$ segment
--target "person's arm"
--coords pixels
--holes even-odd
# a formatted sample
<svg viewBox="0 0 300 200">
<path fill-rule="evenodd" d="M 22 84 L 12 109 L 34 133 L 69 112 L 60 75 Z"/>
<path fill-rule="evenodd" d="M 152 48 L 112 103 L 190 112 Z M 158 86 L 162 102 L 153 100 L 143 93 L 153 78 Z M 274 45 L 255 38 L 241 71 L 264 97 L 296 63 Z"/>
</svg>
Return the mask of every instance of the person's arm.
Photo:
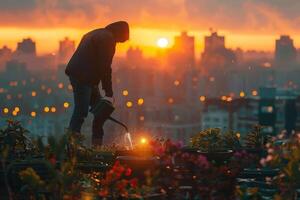
<svg viewBox="0 0 300 200">
<path fill-rule="evenodd" d="M 111 66 L 113 57 L 115 53 L 115 46 L 116 44 L 113 39 L 109 37 L 101 42 L 100 44 L 99 42 L 99 49 L 98 54 L 100 61 L 100 67 L 102 68 L 101 73 L 101 78 L 102 88 L 105 92 L 105 96 L 110 97 L 114 96 L 113 95 L 112 84 L 112 70 Z"/>
</svg>

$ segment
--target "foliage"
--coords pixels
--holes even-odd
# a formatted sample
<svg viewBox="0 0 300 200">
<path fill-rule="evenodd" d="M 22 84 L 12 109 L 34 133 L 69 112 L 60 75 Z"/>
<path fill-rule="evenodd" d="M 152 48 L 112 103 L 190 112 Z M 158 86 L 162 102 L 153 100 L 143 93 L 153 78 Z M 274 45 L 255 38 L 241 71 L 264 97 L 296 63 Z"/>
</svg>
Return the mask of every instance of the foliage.
<svg viewBox="0 0 300 200">
<path fill-rule="evenodd" d="M 221 132 L 221 129 L 217 128 L 210 128 L 212 129 L 207 129 L 198 133 L 191 138 L 191 144 L 193 148 L 197 148 L 205 152 L 216 152 L 236 149 L 240 149 L 241 145 L 240 144 L 239 138 L 235 132 L 233 131 L 228 131 L 224 133 Z"/>
<path fill-rule="evenodd" d="M 0 130 L 0 151 L 3 152 L 7 152 L 8 159 L 9 158 L 20 158 L 25 156 L 31 153 L 34 148 L 32 145 L 31 140 L 25 135 L 30 132 L 21 126 L 20 122 L 18 121 L 7 120 L 7 126 L 4 130 Z"/>
<path fill-rule="evenodd" d="M 265 140 L 265 138 L 263 134 L 262 133 L 262 126 L 258 125 L 255 125 L 252 131 L 246 135 L 245 140 L 245 144 L 247 148 L 252 149 L 258 149 L 263 147 Z"/>
</svg>

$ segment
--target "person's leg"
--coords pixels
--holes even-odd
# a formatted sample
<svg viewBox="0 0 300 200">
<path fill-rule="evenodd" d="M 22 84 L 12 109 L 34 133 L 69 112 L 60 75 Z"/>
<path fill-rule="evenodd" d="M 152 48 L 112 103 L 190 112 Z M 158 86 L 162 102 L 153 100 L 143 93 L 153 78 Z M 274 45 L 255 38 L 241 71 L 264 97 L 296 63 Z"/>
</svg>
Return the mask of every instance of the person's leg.
<svg viewBox="0 0 300 200">
<path fill-rule="evenodd" d="M 102 114 L 95 116 L 94 116 L 92 128 L 92 145 L 94 146 L 98 146 L 102 145 L 103 141 L 104 131 L 103 129 L 104 123 L 106 119 L 103 119 L 101 115 Z M 102 96 L 101 95 L 98 87 L 96 86 L 94 86 L 92 92 L 90 105 L 92 107 L 100 100 Z"/>
<path fill-rule="evenodd" d="M 92 89 L 91 87 L 80 83 L 74 79 L 70 78 L 70 81 L 73 88 L 74 104 L 74 108 L 72 116 L 70 121 L 69 128 L 72 132 L 76 132 L 80 133 L 81 132 L 81 128 L 85 118 L 87 117 L 88 113 L 89 105 L 91 97 Z"/>
</svg>

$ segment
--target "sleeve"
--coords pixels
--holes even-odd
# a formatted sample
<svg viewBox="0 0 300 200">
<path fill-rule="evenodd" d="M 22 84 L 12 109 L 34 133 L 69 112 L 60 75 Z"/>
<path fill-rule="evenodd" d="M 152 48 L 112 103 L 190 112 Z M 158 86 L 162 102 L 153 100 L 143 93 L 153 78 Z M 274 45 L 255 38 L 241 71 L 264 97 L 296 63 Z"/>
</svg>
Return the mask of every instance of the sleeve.
<svg viewBox="0 0 300 200">
<path fill-rule="evenodd" d="M 101 43 L 101 47 L 100 45 L 98 54 L 100 61 L 101 59 L 100 64 L 102 69 L 101 72 L 101 78 L 102 88 L 105 92 L 105 95 L 109 97 L 112 97 L 113 95 L 112 84 L 112 70 L 111 66 L 113 57 L 115 53 L 115 43 L 112 38 L 108 38 L 102 42 Z"/>
</svg>

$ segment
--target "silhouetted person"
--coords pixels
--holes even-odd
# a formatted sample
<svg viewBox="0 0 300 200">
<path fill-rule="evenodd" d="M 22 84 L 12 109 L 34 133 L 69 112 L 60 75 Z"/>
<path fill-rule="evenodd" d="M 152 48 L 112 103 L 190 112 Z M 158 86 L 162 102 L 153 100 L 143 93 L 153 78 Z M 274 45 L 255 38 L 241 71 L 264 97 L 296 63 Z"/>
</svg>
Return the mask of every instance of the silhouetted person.
<svg viewBox="0 0 300 200">
<path fill-rule="evenodd" d="M 89 32 L 83 36 L 78 47 L 67 65 L 65 72 L 69 77 L 73 89 L 74 99 L 74 105 L 75 103 L 73 114 L 70 121 L 69 128 L 70 131 L 80 133 L 82 125 L 88 114 L 89 106 L 93 106 L 100 98 L 105 98 L 109 100 L 113 97 L 112 82 L 112 71 L 111 66 L 113 57 L 115 53 L 115 47 L 117 42 L 126 42 L 129 38 L 129 27 L 128 22 L 120 21 L 111 24 L 103 28 L 97 29 Z M 92 145 L 101 145 L 102 143 L 104 133 L 103 130 L 104 118 L 103 120 L 100 115 L 94 117 L 92 128 Z M 105 97 L 101 96 L 98 86 L 100 82 L 105 93 Z"/>
</svg>

